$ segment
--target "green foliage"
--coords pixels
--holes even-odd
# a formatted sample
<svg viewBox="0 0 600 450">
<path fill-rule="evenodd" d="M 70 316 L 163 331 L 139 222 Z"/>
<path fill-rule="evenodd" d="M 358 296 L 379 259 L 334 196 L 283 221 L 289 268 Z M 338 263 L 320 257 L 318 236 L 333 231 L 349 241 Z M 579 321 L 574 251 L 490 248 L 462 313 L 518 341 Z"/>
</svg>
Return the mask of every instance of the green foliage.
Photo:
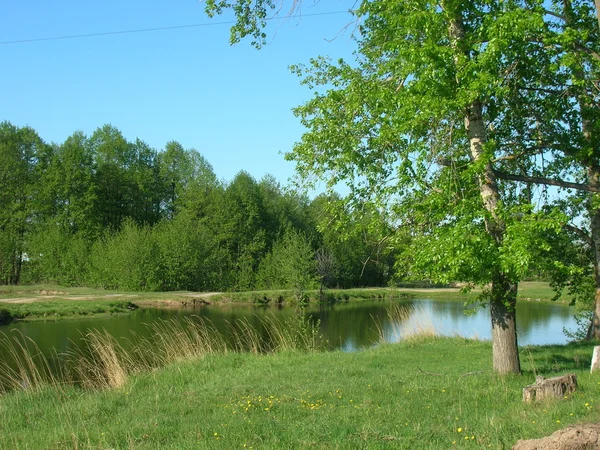
<svg viewBox="0 0 600 450">
<path fill-rule="evenodd" d="M 134 290 L 149 291 L 158 290 L 161 284 L 158 262 L 159 249 L 150 228 L 137 226 L 134 222 L 127 220 L 120 233 L 107 235 L 93 245 L 90 255 L 90 280 L 93 285 L 108 289 Z"/>
<path fill-rule="evenodd" d="M 185 290 L 206 291 L 220 289 L 219 272 L 220 266 L 218 258 L 219 254 L 217 247 L 218 242 L 206 227 L 184 214 L 180 214 L 170 221 L 165 221 L 154 228 L 154 237 L 157 241 L 160 262 L 159 277 L 161 284 L 159 289 L 163 291 Z"/>
<path fill-rule="evenodd" d="M 352 208 L 336 194 L 330 195 L 322 195 L 315 197 L 310 206 L 311 212 L 317 225 L 321 250 L 330 254 L 334 262 L 328 285 L 344 288 L 355 286 L 386 286 L 392 277 L 395 258 L 407 245 L 406 234 L 399 230 L 395 230 L 391 224 L 392 220 L 384 211 L 380 211 L 367 204 Z"/>
<path fill-rule="evenodd" d="M 315 252 L 306 236 L 302 233 L 289 228 L 283 235 L 280 240 L 276 241 L 271 252 L 263 259 L 259 268 L 257 277 L 260 284 L 270 289 L 291 289 L 297 301 L 306 301 L 306 290 L 314 287 L 317 281 L 315 259 Z"/>
<path fill-rule="evenodd" d="M 204 10 L 211 17 L 222 14 L 224 10 L 231 9 L 234 13 L 236 18 L 236 22 L 231 29 L 230 39 L 230 43 L 233 44 L 248 36 L 252 38 L 252 45 L 259 48 L 266 43 L 266 33 L 262 30 L 266 25 L 266 20 L 270 13 L 275 13 L 277 9 L 283 6 L 281 0 L 238 0 L 234 1 L 220 0 L 206 0 Z M 297 5 L 295 1 L 292 6 L 292 12 Z"/>
<path fill-rule="evenodd" d="M 376 237 L 366 231 L 366 221 L 357 219 L 350 239 L 338 246 L 340 234 L 317 230 L 317 223 L 322 221 L 306 196 L 281 187 L 273 177 L 267 176 L 258 182 L 247 173 L 241 172 L 229 183 L 219 182 L 207 160 L 194 149 L 185 149 L 175 141 L 168 142 L 163 152 L 157 152 L 139 139 L 130 142 L 114 126 L 104 125 L 89 137 L 77 131 L 61 144 L 47 145 L 29 128 L 19 128 L 5 122 L 0 127 L 0 199 L 4 208 L 0 213 L 0 284 L 51 282 L 65 286 L 86 286 L 137 291 L 176 290 L 212 291 L 243 290 L 272 286 L 285 286 L 302 291 L 313 285 L 314 264 L 289 263 L 289 274 L 274 273 L 271 280 L 264 268 L 258 280 L 259 267 L 273 265 L 268 260 L 276 244 L 287 233 L 303 236 L 300 240 L 306 244 L 304 255 L 297 247 L 296 254 L 307 260 L 312 249 L 325 245 L 335 254 L 340 269 L 329 275 L 328 283 L 333 286 L 382 285 L 387 281 L 389 265 L 373 264 L 372 245 L 361 243 L 362 236 Z M 292 276 L 293 271 L 306 274 L 306 278 Z M 275 253 L 282 254 L 286 246 L 280 245 Z M 349 217 L 359 212 L 347 211 Z"/>
<path fill-rule="evenodd" d="M 27 247 L 29 259 L 24 277 L 24 281 L 29 284 L 44 282 L 49 282 L 67 286 L 76 286 L 86 284 L 88 273 L 88 262 L 90 247 L 89 241 L 80 233 L 72 234 L 52 222 L 39 227 L 37 231 L 30 236 Z"/>
<path fill-rule="evenodd" d="M 138 308 L 138 306 L 130 301 L 118 300 L 82 300 L 71 299 L 67 300 L 49 300 L 27 303 L 12 303 L 4 305 L 0 310 L 0 323 L 7 323 L 14 320 L 35 320 L 39 319 L 46 320 L 50 320 L 104 314 L 127 313 Z"/>
<path fill-rule="evenodd" d="M 0 283 L 7 284 L 18 284 L 21 279 L 23 264 L 27 258 L 25 252 L 27 234 L 31 231 L 35 223 L 35 219 L 43 213 L 44 206 L 43 197 L 40 193 L 44 187 L 41 181 L 43 172 L 48 165 L 49 155 L 52 149 L 43 142 L 34 130 L 28 127 L 19 128 L 3 121 L 0 125 L 0 277 Z"/>
</svg>

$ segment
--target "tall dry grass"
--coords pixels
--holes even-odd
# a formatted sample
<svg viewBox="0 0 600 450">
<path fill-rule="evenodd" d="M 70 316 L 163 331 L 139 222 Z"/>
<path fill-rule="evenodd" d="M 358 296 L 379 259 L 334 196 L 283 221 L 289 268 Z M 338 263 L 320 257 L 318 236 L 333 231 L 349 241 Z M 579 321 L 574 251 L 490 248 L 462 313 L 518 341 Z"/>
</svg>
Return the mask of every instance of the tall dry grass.
<svg viewBox="0 0 600 450">
<path fill-rule="evenodd" d="M 403 340 L 412 340 L 433 337 L 438 335 L 438 334 L 430 316 L 423 308 L 417 308 L 412 304 L 395 304 L 386 310 L 386 325 L 379 320 L 374 319 L 376 328 L 378 332 L 381 342 L 393 342 Z"/>
<path fill-rule="evenodd" d="M 319 333 L 319 323 L 312 323 L 304 314 L 282 319 L 272 316 L 261 317 L 260 326 L 255 327 L 245 318 L 228 323 L 229 336 L 225 336 L 208 320 L 196 316 L 155 322 L 149 325 L 151 333 L 147 338 L 134 333 L 128 338 L 127 349 L 105 330 L 90 330 L 82 335 L 80 345 L 75 345 L 73 350 L 54 356 L 51 363 L 32 340 L 19 333 L 10 337 L 0 332 L 0 344 L 9 356 L 8 360 L 0 361 L 0 391 L 38 389 L 44 387 L 59 388 L 66 384 L 78 385 L 91 390 L 118 388 L 124 385 L 131 374 L 150 371 L 178 361 L 203 357 L 207 355 L 237 352 L 267 353 L 290 350 L 311 351 L 323 349 L 326 345 Z"/>
<path fill-rule="evenodd" d="M 0 332 L 0 345 L 4 350 L 5 358 L 0 361 L 0 391 L 13 390 L 37 390 L 48 385 L 57 385 L 61 375 L 51 367 L 51 357 L 50 359 L 43 354 L 35 342 L 18 331 L 14 331 L 9 335 Z"/>
</svg>

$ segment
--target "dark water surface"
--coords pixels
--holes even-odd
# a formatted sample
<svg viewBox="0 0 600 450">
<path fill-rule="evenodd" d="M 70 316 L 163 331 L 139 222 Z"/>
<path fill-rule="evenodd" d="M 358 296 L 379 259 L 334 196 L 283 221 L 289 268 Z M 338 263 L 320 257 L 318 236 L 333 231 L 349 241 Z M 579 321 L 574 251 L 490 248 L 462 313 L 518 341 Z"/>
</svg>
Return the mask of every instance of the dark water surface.
<svg viewBox="0 0 600 450">
<path fill-rule="evenodd" d="M 412 330 L 420 329 L 433 330 L 439 334 L 491 339 L 489 308 L 481 308 L 468 315 L 460 301 L 424 300 L 390 300 L 353 302 L 330 305 L 310 305 L 304 310 L 312 319 L 320 321 L 320 331 L 331 347 L 350 351 L 373 345 L 381 339 L 379 330 L 383 330 L 386 341 L 399 341 Z M 8 335 L 16 329 L 35 342 L 45 354 L 53 348 L 61 353 L 73 348 L 79 342 L 82 333 L 90 329 L 106 330 L 126 346 L 132 331 L 141 336 L 151 335 L 148 324 L 160 320 L 176 319 L 192 315 L 196 315 L 209 320 L 224 334 L 228 333 L 228 324 L 238 319 L 244 319 L 260 329 L 262 317 L 273 314 L 280 317 L 291 316 L 299 312 L 296 307 L 264 306 L 229 304 L 225 305 L 175 309 L 140 309 L 131 314 L 55 321 L 20 322 L 0 327 L 0 331 Z M 532 302 L 521 302 L 517 308 L 517 327 L 520 345 L 537 344 L 560 344 L 568 342 L 562 328 L 572 329 L 576 327 L 572 312 L 569 308 L 561 305 Z M 409 315 L 399 322 L 389 320 L 387 309 L 398 304 L 405 305 Z"/>
</svg>

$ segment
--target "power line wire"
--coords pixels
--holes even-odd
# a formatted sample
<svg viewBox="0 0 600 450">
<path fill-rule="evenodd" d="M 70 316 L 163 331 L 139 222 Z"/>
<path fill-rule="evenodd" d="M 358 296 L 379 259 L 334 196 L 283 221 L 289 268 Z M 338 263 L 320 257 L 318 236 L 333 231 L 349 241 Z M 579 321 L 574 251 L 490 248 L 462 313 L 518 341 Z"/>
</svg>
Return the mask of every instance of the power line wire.
<svg viewBox="0 0 600 450">
<path fill-rule="evenodd" d="M 63 40 L 103 36 L 139 33 L 169 30 L 204 27 L 224 25 L 231 25 L 236 23 L 236 21 L 223 21 L 219 22 L 210 22 L 197 24 L 170 26 L 150 28 L 123 30 L 117 31 L 93 33 L 37 38 L 6 41 L 0 41 L 0 45 L 6 45 L 27 43 L 58 40 Z M 343 11 L 336 11 L 317 13 L 302 14 L 282 17 L 275 17 L 263 19 L 266 21 L 278 20 L 292 18 L 296 18 L 320 16 L 330 15 L 347 14 L 347 10 Z"/>
</svg>

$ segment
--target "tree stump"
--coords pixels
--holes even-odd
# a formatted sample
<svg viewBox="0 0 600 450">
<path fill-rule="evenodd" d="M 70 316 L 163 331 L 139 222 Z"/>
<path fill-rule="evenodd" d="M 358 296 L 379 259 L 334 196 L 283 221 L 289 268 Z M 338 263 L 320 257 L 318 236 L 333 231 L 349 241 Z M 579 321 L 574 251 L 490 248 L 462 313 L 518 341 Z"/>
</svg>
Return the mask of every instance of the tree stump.
<svg viewBox="0 0 600 450">
<path fill-rule="evenodd" d="M 541 400 L 547 398 L 561 398 L 573 392 L 577 389 L 577 380 L 575 374 L 566 374 L 566 375 L 545 379 L 544 377 L 536 376 L 536 383 L 528 386 L 523 389 L 523 401 L 530 402 L 528 401 Z"/>
<path fill-rule="evenodd" d="M 600 370 L 600 346 L 595 346 L 593 351 L 593 355 L 591 365 L 591 373 L 596 372 L 594 371 Z"/>
</svg>

